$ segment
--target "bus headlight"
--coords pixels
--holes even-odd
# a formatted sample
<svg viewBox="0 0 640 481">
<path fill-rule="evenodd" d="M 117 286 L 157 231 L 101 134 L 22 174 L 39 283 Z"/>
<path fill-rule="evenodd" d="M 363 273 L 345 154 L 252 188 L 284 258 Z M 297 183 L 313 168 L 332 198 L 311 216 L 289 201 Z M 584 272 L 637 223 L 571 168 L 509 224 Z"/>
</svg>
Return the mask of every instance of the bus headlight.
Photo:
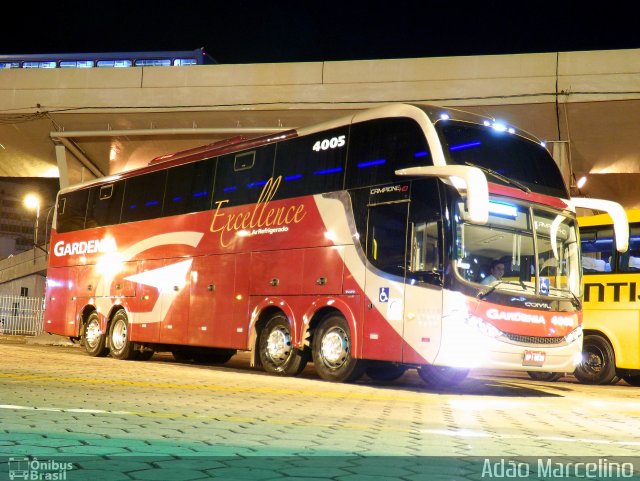
<svg viewBox="0 0 640 481">
<path fill-rule="evenodd" d="M 565 341 L 569 344 L 570 344 L 576 341 L 582 337 L 583 330 L 581 326 L 578 326 L 578 327 L 565 336 Z"/>
</svg>

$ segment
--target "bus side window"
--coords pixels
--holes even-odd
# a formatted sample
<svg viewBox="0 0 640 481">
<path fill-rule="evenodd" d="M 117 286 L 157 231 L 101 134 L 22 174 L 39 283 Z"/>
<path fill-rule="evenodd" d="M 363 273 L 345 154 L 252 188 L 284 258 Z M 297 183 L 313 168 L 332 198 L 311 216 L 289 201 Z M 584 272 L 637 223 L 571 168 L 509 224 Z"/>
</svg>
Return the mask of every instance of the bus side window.
<svg viewBox="0 0 640 481">
<path fill-rule="evenodd" d="M 120 181 L 115 183 L 97 186 L 91 188 L 85 224 L 85 228 L 98 227 L 119 224 L 124 190 L 124 182 Z"/>
<path fill-rule="evenodd" d="M 279 199 L 341 190 L 343 186 L 344 172 L 347 150 L 348 130 L 347 126 L 321 132 L 277 143 L 276 159 L 273 177 L 282 176 L 281 186 L 275 198 Z"/>
<path fill-rule="evenodd" d="M 128 222 L 150 219 L 160 217 L 162 211 L 163 201 L 167 171 L 161 170 L 130 178 L 126 180 L 126 184 L 121 218 L 123 223 Z"/>
<path fill-rule="evenodd" d="M 636 224 L 632 224 L 630 227 L 630 239 L 628 251 L 619 255 L 619 271 L 624 272 L 640 272 L 640 225 Z"/>
<path fill-rule="evenodd" d="M 83 229 L 85 225 L 85 217 L 87 209 L 87 202 L 89 194 L 89 189 L 83 189 L 60 196 L 58 203 L 57 226 L 57 231 L 61 233 Z M 62 205 L 63 209 L 59 209 Z"/>
<path fill-rule="evenodd" d="M 407 212 L 408 202 L 394 203 L 381 204 L 369 207 L 369 211 L 367 231 L 366 254 L 370 262 L 376 267 L 384 272 L 404 277 L 405 273 L 407 222 Z"/>
<path fill-rule="evenodd" d="M 388 118 L 352 124 L 349 145 L 349 154 L 347 166 L 346 185 L 347 189 L 407 180 L 394 175 L 396 170 L 406 168 L 433 164 L 423 132 L 414 120 L 406 118 Z"/>
<path fill-rule="evenodd" d="M 167 178 L 167 182 L 162 215 L 169 216 L 207 210 L 211 208 L 213 184 L 213 178 L 215 170 L 215 158 L 187 164 L 169 169 Z"/>
<path fill-rule="evenodd" d="M 270 144 L 248 152 L 241 152 L 224 155 L 218 158 L 216 170 L 213 203 L 215 208 L 217 203 L 221 202 L 222 207 L 247 204 L 257 202 L 264 187 L 273 175 L 273 167 L 275 152 L 275 144 Z"/>
<path fill-rule="evenodd" d="M 614 261 L 614 254 L 615 256 L 613 237 L 613 231 L 611 228 L 599 229 L 592 229 L 586 228 L 580 230 L 582 257 L 583 272 L 588 273 L 602 273 L 611 272 Z"/>
</svg>

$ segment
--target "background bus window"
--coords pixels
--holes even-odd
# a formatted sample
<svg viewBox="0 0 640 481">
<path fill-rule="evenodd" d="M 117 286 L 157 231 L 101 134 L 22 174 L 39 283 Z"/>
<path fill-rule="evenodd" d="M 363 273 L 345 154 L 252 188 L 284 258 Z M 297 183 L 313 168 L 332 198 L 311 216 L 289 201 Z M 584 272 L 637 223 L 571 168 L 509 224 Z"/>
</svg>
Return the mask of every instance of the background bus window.
<svg viewBox="0 0 640 481">
<path fill-rule="evenodd" d="M 347 148 L 348 127 L 339 128 L 278 143 L 274 172 L 274 177 L 282 176 L 281 186 L 276 195 L 276 199 L 286 198 L 341 190 L 343 186 L 344 172 Z"/>
<path fill-rule="evenodd" d="M 346 189 L 394 182 L 398 180 L 406 180 L 395 175 L 395 171 L 399 169 L 433 164 L 423 132 L 416 122 L 407 118 L 389 118 L 358 123 L 352 125 L 349 143 L 349 158 L 347 168 Z"/>
<path fill-rule="evenodd" d="M 116 183 L 97 186 L 91 188 L 87 210 L 85 228 L 98 227 L 119 224 L 120 220 L 124 188 L 124 180 Z"/>
<path fill-rule="evenodd" d="M 628 251 L 619 255 L 619 264 L 618 269 L 622 272 L 640 272 L 640 225 L 630 225 L 630 239 Z"/>
<path fill-rule="evenodd" d="M 257 202 L 264 187 L 273 174 L 273 166 L 275 150 L 275 143 L 255 149 L 254 163 L 249 168 L 247 161 L 249 157 L 246 152 L 233 153 L 219 157 L 216 170 L 214 194 L 214 206 L 221 201 L 229 201 L 221 205 L 225 207 L 253 203 Z"/>
<path fill-rule="evenodd" d="M 213 183 L 215 168 L 215 159 L 209 159 L 204 161 L 196 162 L 172 168 L 168 172 L 166 191 L 164 199 L 163 216 L 169 216 L 207 210 L 211 209 Z"/>
<path fill-rule="evenodd" d="M 57 222 L 57 231 L 61 233 L 79 230 L 84 228 L 87 206 L 87 202 L 89 194 L 89 189 L 84 189 L 66 194 L 60 196 L 58 203 Z"/>
<path fill-rule="evenodd" d="M 580 229 L 582 256 L 583 273 L 600 273 L 611 272 L 615 253 L 613 238 L 613 230 L 608 228 L 598 230 L 590 229 Z"/>
<path fill-rule="evenodd" d="M 162 211 L 165 182 L 167 171 L 158 171 L 127 179 L 126 184 L 124 200 L 122 211 L 122 223 L 156 218 L 161 216 Z"/>
</svg>

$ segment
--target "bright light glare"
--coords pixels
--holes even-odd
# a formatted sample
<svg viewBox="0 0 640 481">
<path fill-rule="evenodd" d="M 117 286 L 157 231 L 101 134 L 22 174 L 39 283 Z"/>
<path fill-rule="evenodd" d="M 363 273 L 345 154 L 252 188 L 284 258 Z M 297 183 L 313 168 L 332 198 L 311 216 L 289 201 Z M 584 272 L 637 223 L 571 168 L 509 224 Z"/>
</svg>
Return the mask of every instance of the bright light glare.
<svg viewBox="0 0 640 481">
<path fill-rule="evenodd" d="M 443 112 L 440 116 L 441 119 L 443 120 L 447 120 L 451 117 L 448 114 L 444 113 Z"/>
<path fill-rule="evenodd" d="M 587 177 L 586 176 L 582 176 L 577 182 L 576 185 L 578 189 L 581 189 L 585 185 L 587 181 Z"/>
<path fill-rule="evenodd" d="M 506 125 L 502 123 L 496 122 L 495 121 L 492 125 L 492 128 L 497 131 L 500 132 L 505 132 L 507 129 Z"/>
<path fill-rule="evenodd" d="M 31 193 L 24 198 L 24 205 L 29 209 L 35 209 L 39 208 L 40 204 L 40 199 L 38 195 Z"/>
</svg>

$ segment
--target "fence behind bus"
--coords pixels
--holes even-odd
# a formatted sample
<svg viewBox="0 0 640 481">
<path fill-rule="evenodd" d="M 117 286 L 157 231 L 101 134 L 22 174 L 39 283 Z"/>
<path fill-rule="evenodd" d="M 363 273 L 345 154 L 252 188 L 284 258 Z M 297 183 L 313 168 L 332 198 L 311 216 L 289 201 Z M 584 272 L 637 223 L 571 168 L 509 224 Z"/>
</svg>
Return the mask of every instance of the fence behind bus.
<svg viewBox="0 0 640 481">
<path fill-rule="evenodd" d="M 44 299 L 43 297 L 0 296 L 0 334 L 11 335 L 37 335 L 43 332 L 43 321 Z"/>
</svg>

